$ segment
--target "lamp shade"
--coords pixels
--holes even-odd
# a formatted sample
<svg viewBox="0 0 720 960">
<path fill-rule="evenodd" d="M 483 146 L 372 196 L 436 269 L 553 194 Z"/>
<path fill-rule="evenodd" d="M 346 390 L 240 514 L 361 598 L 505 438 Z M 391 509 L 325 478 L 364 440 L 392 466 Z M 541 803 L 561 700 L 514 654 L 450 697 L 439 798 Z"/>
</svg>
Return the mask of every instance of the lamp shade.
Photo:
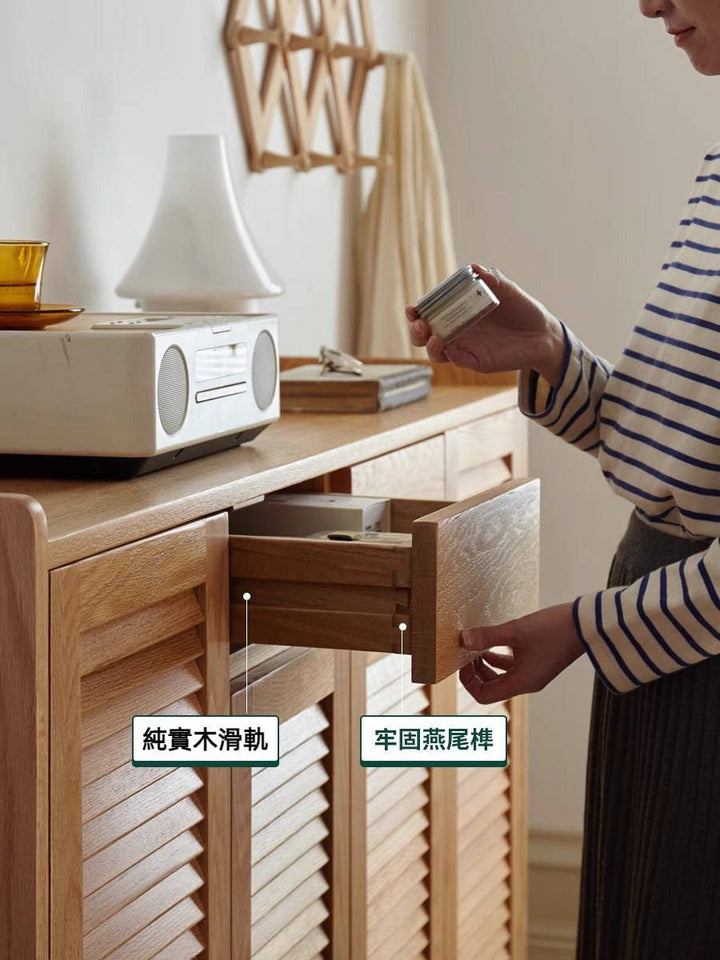
<svg viewBox="0 0 720 960">
<path fill-rule="evenodd" d="M 186 310 L 258 313 L 257 299 L 282 293 L 283 289 L 262 258 L 242 216 L 231 181 L 224 136 L 218 135 L 177 135 L 169 137 L 163 185 L 154 218 L 138 254 L 116 289 L 117 295 L 134 299 L 143 310 Z"/>
</svg>

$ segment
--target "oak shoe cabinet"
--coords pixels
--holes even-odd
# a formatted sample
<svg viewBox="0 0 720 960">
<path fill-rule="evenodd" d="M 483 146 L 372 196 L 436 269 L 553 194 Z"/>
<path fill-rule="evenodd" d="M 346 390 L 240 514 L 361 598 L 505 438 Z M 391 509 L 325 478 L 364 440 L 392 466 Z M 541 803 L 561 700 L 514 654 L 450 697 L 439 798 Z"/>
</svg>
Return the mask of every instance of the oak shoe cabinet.
<svg viewBox="0 0 720 960">
<path fill-rule="evenodd" d="M 4 773 L 0 845 L 6 875 L 0 886 L 0 939 L 14 960 L 314 960 L 442 960 L 488 960 L 525 957 L 525 706 L 523 698 L 488 708 L 474 703 L 459 683 L 456 672 L 466 655 L 457 644 L 457 628 L 481 617 L 498 620 L 520 615 L 537 605 L 538 485 L 525 475 L 525 425 L 517 409 L 514 381 L 478 377 L 454 384 L 437 383 L 427 400 L 377 415 L 286 415 L 253 445 L 122 484 L 71 481 L 7 480 L 0 482 L 0 627 L 5 657 L 0 683 L 0 757 Z M 505 713 L 509 718 L 510 764 L 505 768 L 362 768 L 357 757 L 360 714 L 397 712 L 402 669 L 405 713 Z M 280 716 L 282 756 L 277 768 L 134 768 L 128 758 L 132 715 L 247 712 Z M 412 534 L 412 545 L 389 551 L 376 545 L 312 542 L 284 538 L 240 537 L 232 533 L 234 513 L 268 492 L 289 488 L 392 496 L 394 527 Z M 409 622 L 407 657 L 397 657 L 400 619 Z M 249 647 L 245 647 L 243 593 L 251 588 Z"/>
</svg>

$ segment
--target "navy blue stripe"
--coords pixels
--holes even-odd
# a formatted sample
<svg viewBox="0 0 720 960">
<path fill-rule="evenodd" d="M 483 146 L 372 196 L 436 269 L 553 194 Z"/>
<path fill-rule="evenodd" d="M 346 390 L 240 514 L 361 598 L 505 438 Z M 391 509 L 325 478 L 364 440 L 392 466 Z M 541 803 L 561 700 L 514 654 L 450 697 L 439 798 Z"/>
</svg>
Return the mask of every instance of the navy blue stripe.
<svg viewBox="0 0 720 960">
<path fill-rule="evenodd" d="M 539 419 L 550 415 L 554 408 L 559 391 L 566 377 L 572 352 L 572 344 L 570 339 L 569 332 L 563 321 L 559 321 L 563 332 L 565 350 L 564 355 L 559 384 L 551 388 L 547 401 L 545 410 L 538 412 L 531 412 L 523 411 L 525 415 L 533 419 Z M 538 376 L 537 371 L 531 370 L 528 379 L 528 392 L 530 397 L 532 397 L 533 409 Z"/>
<path fill-rule="evenodd" d="M 598 363 L 608 379 L 611 375 L 612 371 L 612 366 L 607 361 L 600 357 L 595 357 Z"/>
<path fill-rule="evenodd" d="M 582 345 L 579 348 L 579 369 L 573 386 L 564 401 L 558 414 L 555 419 L 545 424 L 548 429 L 552 428 L 556 424 L 560 421 L 568 404 L 577 391 L 582 380 L 584 372 L 583 362 L 584 352 Z"/>
<path fill-rule="evenodd" d="M 661 524 L 665 526 L 671 525 L 680 529 L 685 530 L 684 525 L 671 521 L 663 520 L 666 517 L 676 509 L 674 503 L 671 507 L 659 514 L 655 515 L 649 513 L 637 505 L 635 507 L 635 511 L 639 513 L 652 523 Z"/>
<path fill-rule="evenodd" d="M 592 389 L 598 366 L 594 358 L 591 363 L 591 370 L 588 378 L 587 389 L 588 394 L 583 404 L 576 410 L 574 414 L 557 433 L 558 436 L 563 436 L 566 432 L 589 407 L 592 396 Z"/>
<path fill-rule="evenodd" d="M 597 417 L 594 417 L 588 426 L 577 436 L 573 438 L 568 438 L 568 442 L 573 445 L 578 445 L 581 440 L 585 438 L 588 434 L 595 430 L 597 426 Z"/>
<path fill-rule="evenodd" d="M 616 371 L 615 375 L 618 380 L 640 387 L 650 393 L 654 393 L 676 402 L 681 405 L 690 407 L 715 418 L 720 418 L 720 409 L 716 408 L 665 389 L 653 384 L 648 383 L 626 374 Z"/>
<path fill-rule="evenodd" d="M 656 333 L 643 327 L 635 326 L 635 332 L 650 339 L 676 347 L 708 358 L 714 360 L 720 360 L 720 352 L 708 349 L 686 341 Z"/>
<path fill-rule="evenodd" d="M 705 245 L 689 240 L 683 241 L 674 241 L 671 243 L 671 247 L 676 248 L 680 248 L 685 247 L 708 253 L 720 253 L 720 248 Z"/>
<path fill-rule="evenodd" d="M 641 619 L 650 632 L 657 641 L 668 656 L 680 667 L 689 667 L 690 665 L 687 660 L 683 660 L 662 637 L 658 629 L 650 620 L 643 606 L 650 574 L 646 573 L 644 577 L 641 579 L 637 597 L 637 610 Z"/>
<path fill-rule="evenodd" d="M 682 226 L 696 225 L 716 230 L 720 230 L 720 223 L 712 221 L 708 221 L 703 219 L 693 217 L 695 218 L 684 219 L 678 222 Z"/>
<path fill-rule="evenodd" d="M 679 576 L 682 588 L 684 604 L 688 610 L 692 613 L 695 618 L 707 632 L 717 640 L 720 640 L 720 635 L 702 615 L 692 601 L 685 576 L 685 566 L 689 558 L 684 558 L 680 563 L 678 569 Z M 707 651 L 703 651 L 706 657 L 711 654 Z"/>
<path fill-rule="evenodd" d="M 568 440 L 571 444 L 576 445 L 590 433 L 596 429 L 598 424 L 598 414 L 602 401 L 603 397 L 601 393 L 595 404 L 592 419 L 588 426 L 577 436 Z M 599 444 L 595 444 L 596 447 Z"/>
<path fill-rule="evenodd" d="M 716 181 L 720 182 L 720 177 L 716 174 L 709 174 L 707 175 L 701 175 L 695 178 L 695 182 L 699 183 L 702 182 L 712 181 Z M 706 159 L 715 159 L 710 157 L 706 157 Z"/>
<path fill-rule="evenodd" d="M 647 589 L 649 573 L 642 577 L 637 599 L 637 607 L 638 613 L 645 624 L 647 628 L 668 656 L 681 667 L 690 666 L 688 662 L 679 657 L 665 641 L 657 629 L 652 623 L 645 612 L 643 606 L 643 602 Z"/>
<path fill-rule="evenodd" d="M 679 261 L 671 261 L 663 264 L 662 269 L 666 270 L 670 268 L 675 268 L 689 273 L 694 275 L 703 276 L 720 276 L 720 270 L 704 269 L 692 266 Z"/>
<path fill-rule="evenodd" d="M 683 637 L 690 646 L 703 656 L 707 656 L 706 651 L 696 642 L 692 636 L 670 611 L 667 598 L 667 568 L 663 566 L 660 570 L 660 585 L 659 590 L 660 604 L 662 611 L 675 628 Z"/>
<path fill-rule="evenodd" d="M 616 432 L 631 439 L 655 449 L 664 454 L 702 469 L 716 472 L 720 471 L 720 463 L 713 463 L 693 457 L 680 451 L 631 430 L 609 417 L 600 417 L 600 423 L 609 426 Z"/>
<path fill-rule="evenodd" d="M 687 518 L 700 520 L 713 523 L 720 522 L 720 514 L 713 514 L 703 513 L 691 510 L 686 507 L 681 508 L 678 506 L 677 508 L 680 515 Z"/>
<path fill-rule="evenodd" d="M 598 449 L 600 445 L 598 441 L 594 445 L 587 447 L 583 448 L 579 448 L 584 452 L 586 452 L 590 453 Z"/>
<path fill-rule="evenodd" d="M 677 320 L 717 332 L 720 332 L 720 324 L 698 317 L 675 311 L 671 311 L 648 302 L 645 305 L 645 309 L 660 316 L 675 320 Z M 635 330 L 639 329 L 636 326 Z"/>
<path fill-rule="evenodd" d="M 698 195 L 700 196 L 691 197 L 688 201 L 689 204 L 695 204 L 706 203 L 713 206 L 720 206 L 720 199 L 713 198 L 707 195 Z"/>
<path fill-rule="evenodd" d="M 720 599 L 710 578 L 705 564 L 704 557 L 701 557 L 698 562 L 698 569 L 702 577 L 711 600 L 716 608 L 720 611 Z"/>
<path fill-rule="evenodd" d="M 580 622 L 578 611 L 579 603 L 581 598 L 579 597 L 574 600 L 572 608 L 573 618 L 578 637 L 583 645 L 594 668 L 600 679 L 607 688 L 614 694 L 619 694 L 620 692 L 610 681 L 603 672 L 592 650 L 588 644 L 583 634 Z"/>
<path fill-rule="evenodd" d="M 713 445 L 720 445 L 720 438 L 706 434 L 684 424 L 665 417 L 653 411 L 635 404 L 615 394 L 604 393 L 604 401 L 614 402 L 636 413 L 640 416 L 646 417 L 673 429 L 706 442 Z"/>
<path fill-rule="evenodd" d="M 720 380 L 705 376 L 694 372 L 660 360 L 656 358 L 642 354 L 637 351 L 626 348 L 623 352 L 625 355 L 656 368 L 666 370 L 679 376 L 700 383 L 713 387 L 720 390 Z"/>
<path fill-rule="evenodd" d="M 664 676 L 663 672 L 656 666 L 642 646 L 635 638 L 627 627 L 622 609 L 621 596 L 624 591 L 617 591 L 615 595 L 615 600 L 616 612 L 619 625 L 641 658 L 652 671 L 658 676 Z"/>
<path fill-rule="evenodd" d="M 662 497 L 650 494 L 620 479 L 610 471 L 603 469 L 604 476 L 616 485 L 647 500 L 658 503 L 669 502 L 673 500 L 673 496 L 666 496 Z"/>
<path fill-rule="evenodd" d="M 596 594 L 595 603 L 595 612 L 596 628 L 599 634 L 605 642 L 616 661 L 618 665 L 632 683 L 639 685 L 640 681 L 636 678 L 630 669 L 625 663 L 609 636 L 603 628 L 601 602 L 602 590 Z"/>
<path fill-rule="evenodd" d="M 672 488 L 695 493 L 702 497 L 720 497 L 720 489 L 714 489 L 687 483 L 676 478 L 671 477 L 641 461 L 612 449 L 606 442 L 601 441 L 601 446 L 604 452 L 616 459 L 635 467 L 663 482 Z"/>
<path fill-rule="evenodd" d="M 693 299 L 704 300 L 716 304 L 720 304 L 720 296 L 718 296 L 701 291 L 690 290 L 661 282 L 658 282 L 657 288 L 673 293 L 679 296 L 687 297 Z"/>
</svg>

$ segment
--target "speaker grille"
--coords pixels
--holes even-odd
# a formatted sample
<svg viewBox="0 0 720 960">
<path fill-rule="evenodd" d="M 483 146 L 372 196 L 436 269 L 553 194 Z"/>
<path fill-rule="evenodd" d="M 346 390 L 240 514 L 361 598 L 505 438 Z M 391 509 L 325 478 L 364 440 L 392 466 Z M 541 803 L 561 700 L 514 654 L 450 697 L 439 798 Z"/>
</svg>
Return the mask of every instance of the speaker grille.
<svg viewBox="0 0 720 960">
<path fill-rule="evenodd" d="M 184 422 L 187 409 L 189 393 L 189 381 L 186 364 L 182 351 L 177 346 L 170 346 L 164 354 L 159 369 L 157 387 L 157 402 L 159 417 L 163 428 L 167 435 L 172 435 L 180 429 Z"/>
<path fill-rule="evenodd" d="M 277 357 L 273 337 L 264 329 L 258 336 L 255 345 L 252 362 L 252 378 L 254 398 L 259 409 L 264 410 L 269 406 L 274 397 L 277 383 Z"/>
</svg>

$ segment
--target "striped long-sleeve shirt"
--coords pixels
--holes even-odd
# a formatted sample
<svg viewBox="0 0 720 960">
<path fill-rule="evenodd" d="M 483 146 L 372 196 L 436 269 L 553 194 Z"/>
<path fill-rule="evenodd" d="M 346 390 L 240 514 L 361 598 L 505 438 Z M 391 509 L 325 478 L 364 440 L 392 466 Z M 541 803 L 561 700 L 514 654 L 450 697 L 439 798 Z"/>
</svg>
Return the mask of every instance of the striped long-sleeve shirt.
<svg viewBox="0 0 720 960">
<path fill-rule="evenodd" d="M 682 561 L 659 568 L 627 586 L 605 589 L 577 597 L 572 604 L 575 624 L 586 651 L 604 683 L 619 694 L 720 652 L 720 143 L 705 156 L 656 285 L 616 367 L 594 354 L 563 324 L 566 348 L 561 382 L 553 389 L 533 371 L 519 376 L 519 407 L 525 415 L 596 458 L 613 491 L 633 503 L 640 520 L 674 535 L 692 539 L 714 538 L 709 548 Z"/>
</svg>

